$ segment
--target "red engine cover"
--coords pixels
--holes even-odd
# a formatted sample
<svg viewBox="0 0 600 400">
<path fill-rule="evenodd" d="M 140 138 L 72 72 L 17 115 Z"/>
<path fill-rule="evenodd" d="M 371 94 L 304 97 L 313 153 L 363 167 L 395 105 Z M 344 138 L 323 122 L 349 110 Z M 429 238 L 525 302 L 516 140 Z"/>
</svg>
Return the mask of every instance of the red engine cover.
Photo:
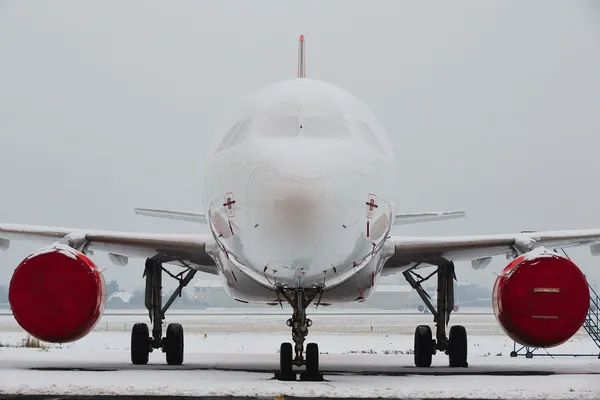
<svg viewBox="0 0 600 400">
<path fill-rule="evenodd" d="M 516 342 L 530 347 L 547 348 L 562 344 L 572 337 L 581 327 L 586 317 L 590 302 L 589 288 L 585 277 L 577 266 L 571 261 L 554 253 L 538 250 L 533 251 L 518 257 L 505 267 L 500 276 L 496 280 L 493 292 L 493 305 L 496 318 L 508 336 Z"/>
<path fill-rule="evenodd" d="M 39 251 L 26 258 L 16 269 L 10 282 L 9 299 L 13 315 L 21 327 L 31 335 L 43 341 L 57 343 L 64 343 L 74 341 L 83 337 L 92 330 L 104 312 L 106 301 L 106 288 L 104 279 L 94 263 L 82 253 L 67 246 L 54 246 Z"/>
</svg>

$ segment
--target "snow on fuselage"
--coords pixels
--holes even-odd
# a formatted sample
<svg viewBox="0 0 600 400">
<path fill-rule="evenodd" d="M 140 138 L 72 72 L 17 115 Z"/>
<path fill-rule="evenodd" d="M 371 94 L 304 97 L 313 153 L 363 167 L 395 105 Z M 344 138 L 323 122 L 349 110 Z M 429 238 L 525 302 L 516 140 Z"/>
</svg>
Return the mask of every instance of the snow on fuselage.
<svg viewBox="0 0 600 400">
<path fill-rule="evenodd" d="M 381 266 L 381 249 L 389 232 L 397 206 L 394 153 L 387 134 L 364 104 L 351 94 L 331 84 L 316 80 L 303 78 L 275 83 L 261 89 L 249 96 L 243 105 L 232 127 L 220 139 L 206 167 L 206 188 L 204 202 L 211 230 L 220 248 L 210 251 L 217 263 L 224 286 L 234 298 L 247 301 L 274 301 L 273 286 L 279 284 L 294 287 L 311 287 L 324 284 L 327 290 L 324 301 L 349 301 L 368 297 L 375 285 Z"/>
</svg>

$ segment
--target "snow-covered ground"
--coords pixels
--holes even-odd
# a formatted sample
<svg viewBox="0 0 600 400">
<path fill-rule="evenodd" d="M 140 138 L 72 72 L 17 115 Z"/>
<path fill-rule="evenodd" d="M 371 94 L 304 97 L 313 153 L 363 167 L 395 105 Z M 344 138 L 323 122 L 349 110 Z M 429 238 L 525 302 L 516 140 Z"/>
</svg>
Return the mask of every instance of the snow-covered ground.
<svg viewBox="0 0 600 400">
<path fill-rule="evenodd" d="M 7 347 L 0 348 L 0 393 L 39 394 L 141 394 L 274 396 L 278 395 L 427 398 L 452 397 L 479 398 L 600 398 L 600 361 L 596 358 L 565 358 L 535 357 L 531 359 L 509 357 L 513 344 L 502 332 L 492 315 L 454 314 L 451 323 L 465 325 L 469 333 L 469 369 L 448 369 L 445 355 L 439 354 L 434 357 L 434 367 L 427 369 L 414 368 L 411 353 L 414 328 L 421 323 L 431 323 L 431 315 L 334 315 L 319 313 L 311 316 L 314 322 L 308 340 L 318 342 L 321 352 L 321 368 L 325 373 L 326 383 L 272 381 L 272 373 L 277 367 L 279 342 L 291 340 L 289 329 L 285 325 L 286 316 L 269 314 L 245 316 L 238 312 L 233 315 L 182 315 L 172 314 L 172 320 L 182 323 L 186 332 L 186 351 L 184 365 L 175 368 L 165 365 L 163 352 L 154 351 L 147 366 L 132 366 L 129 361 L 129 331 L 134 322 L 147 320 L 143 313 L 136 317 L 124 315 L 104 316 L 93 332 L 78 342 L 62 345 L 51 345 L 44 350 Z M 0 316 L 0 343 L 11 346 L 19 345 L 26 336 L 11 316 Z M 582 330 L 567 344 L 553 350 L 557 353 L 597 353 L 598 349 Z M 385 371 L 393 376 L 372 376 Z M 524 372 L 529 375 L 513 376 Z"/>
</svg>

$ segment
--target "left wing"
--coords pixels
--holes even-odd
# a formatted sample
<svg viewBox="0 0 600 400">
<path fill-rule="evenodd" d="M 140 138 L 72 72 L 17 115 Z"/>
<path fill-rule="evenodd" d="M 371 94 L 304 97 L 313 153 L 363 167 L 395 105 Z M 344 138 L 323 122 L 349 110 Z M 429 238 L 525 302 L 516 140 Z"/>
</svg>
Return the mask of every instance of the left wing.
<svg viewBox="0 0 600 400">
<path fill-rule="evenodd" d="M 147 258 L 157 256 L 162 256 L 166 263 L 192 267 L 198 270 L 213 274 L 218 273 L 214 260 L 206 253 L 206 245 L 210 246 L 214 243 L 214 239 L 210 234 L 198 235 L 131 233 L 42 226 L 10 224 L 0 224 L 0 250 L 7 250 L 11 240 L 26 240 L 44 242 L 49 244 L 60 242 L 76 248 L 84 245 L 86 250 L 107 252 L 112 260 L 124 265 L 129 257 L 138 258 Z"/>
<path fill-rule="evenodd" d="M 393 236 L 389 238 L 387 242 L 393 245 L 392 254 L 384 265 L 383 275 L 393 274 L 421 264 L 428 265 L 439 265 L 443 261 L 470 261 L 475 269 L 484 268 L 491 261 L 491 257 L 498 255 L 516 255 L 530 251 L 541 245 L 551 249 L 581 246 L 589 246 L 593 255 L 600 255 L 600 229 L 589 229 L 587 230 L 572 230 L 529 232 L 510 234 L 463 236 L 435 237 L 413 237 Z"/>
</svg>

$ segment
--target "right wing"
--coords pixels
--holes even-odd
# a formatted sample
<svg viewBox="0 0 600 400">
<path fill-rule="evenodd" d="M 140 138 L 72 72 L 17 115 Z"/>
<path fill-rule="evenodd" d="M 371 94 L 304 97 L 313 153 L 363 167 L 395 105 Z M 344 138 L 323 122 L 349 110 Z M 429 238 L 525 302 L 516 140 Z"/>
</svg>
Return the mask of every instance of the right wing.
<svg viewBox="0 0 600 400">
<path fill-rule="evenodd" d="M 125 265 L 129 257 L 143 259 L 158 256 L 166 263 L 189 267 L 211 274 L 218 274 L 215 262 L 206 252 L 206 247 L 215 244 L 214 239 L 210 234 L 198 235 L 135 233 L 131 233 L 42 226 L 13 224 L 0 224 L 0 250 L 7 250 L 11 240 L 24 240 L 44 242 L 50 244 L 58 242 L 77 248 L 83 246 L 86 250 L 107 252 L 114 263 L 116 259 L 121 265 Z"/>
<path fill-rule="evenodd" d="M 394 226 L 400 225 L 413 224 L 417 223 L 438 221 L 445 220 L 453 219 L 462 218 L 466 216 L 466 212 L 462 211 L 452 211 L 448 212 L 436 212 L 414 213 L 396 214 L 394 222 Z"/>
<path fill-rule="evenodd" d="M 501 255 L 515 257 L 518 253 L 522 254 L 533 250 L 541 246 L 551 249 L 585 246 L 589 246 L 593 255 L 600 255 L 600 229 L 586 229 L 580 230 L 545 231 L 508 234 L 460 236 L 418 237 L 391 236 L 387 242 L 393 245 L 392 255 L 386 262 L 383 269 L 383 275 L 401 272 L 412 267 L 432 265 L 439 265 L 441 261 L 471 261 L 473 269 L 483 268 L 491 261 L 491 257 Z"/>
<path fill-rule="evenodd" d="M 176 211 L 159 209 L 139 208 L 135 208 L 134 210 L 137 215 L 148 216 L 152 217 L 186 221 L 207 224 L 206 214 L 184 211 Z"/>
</svg>

